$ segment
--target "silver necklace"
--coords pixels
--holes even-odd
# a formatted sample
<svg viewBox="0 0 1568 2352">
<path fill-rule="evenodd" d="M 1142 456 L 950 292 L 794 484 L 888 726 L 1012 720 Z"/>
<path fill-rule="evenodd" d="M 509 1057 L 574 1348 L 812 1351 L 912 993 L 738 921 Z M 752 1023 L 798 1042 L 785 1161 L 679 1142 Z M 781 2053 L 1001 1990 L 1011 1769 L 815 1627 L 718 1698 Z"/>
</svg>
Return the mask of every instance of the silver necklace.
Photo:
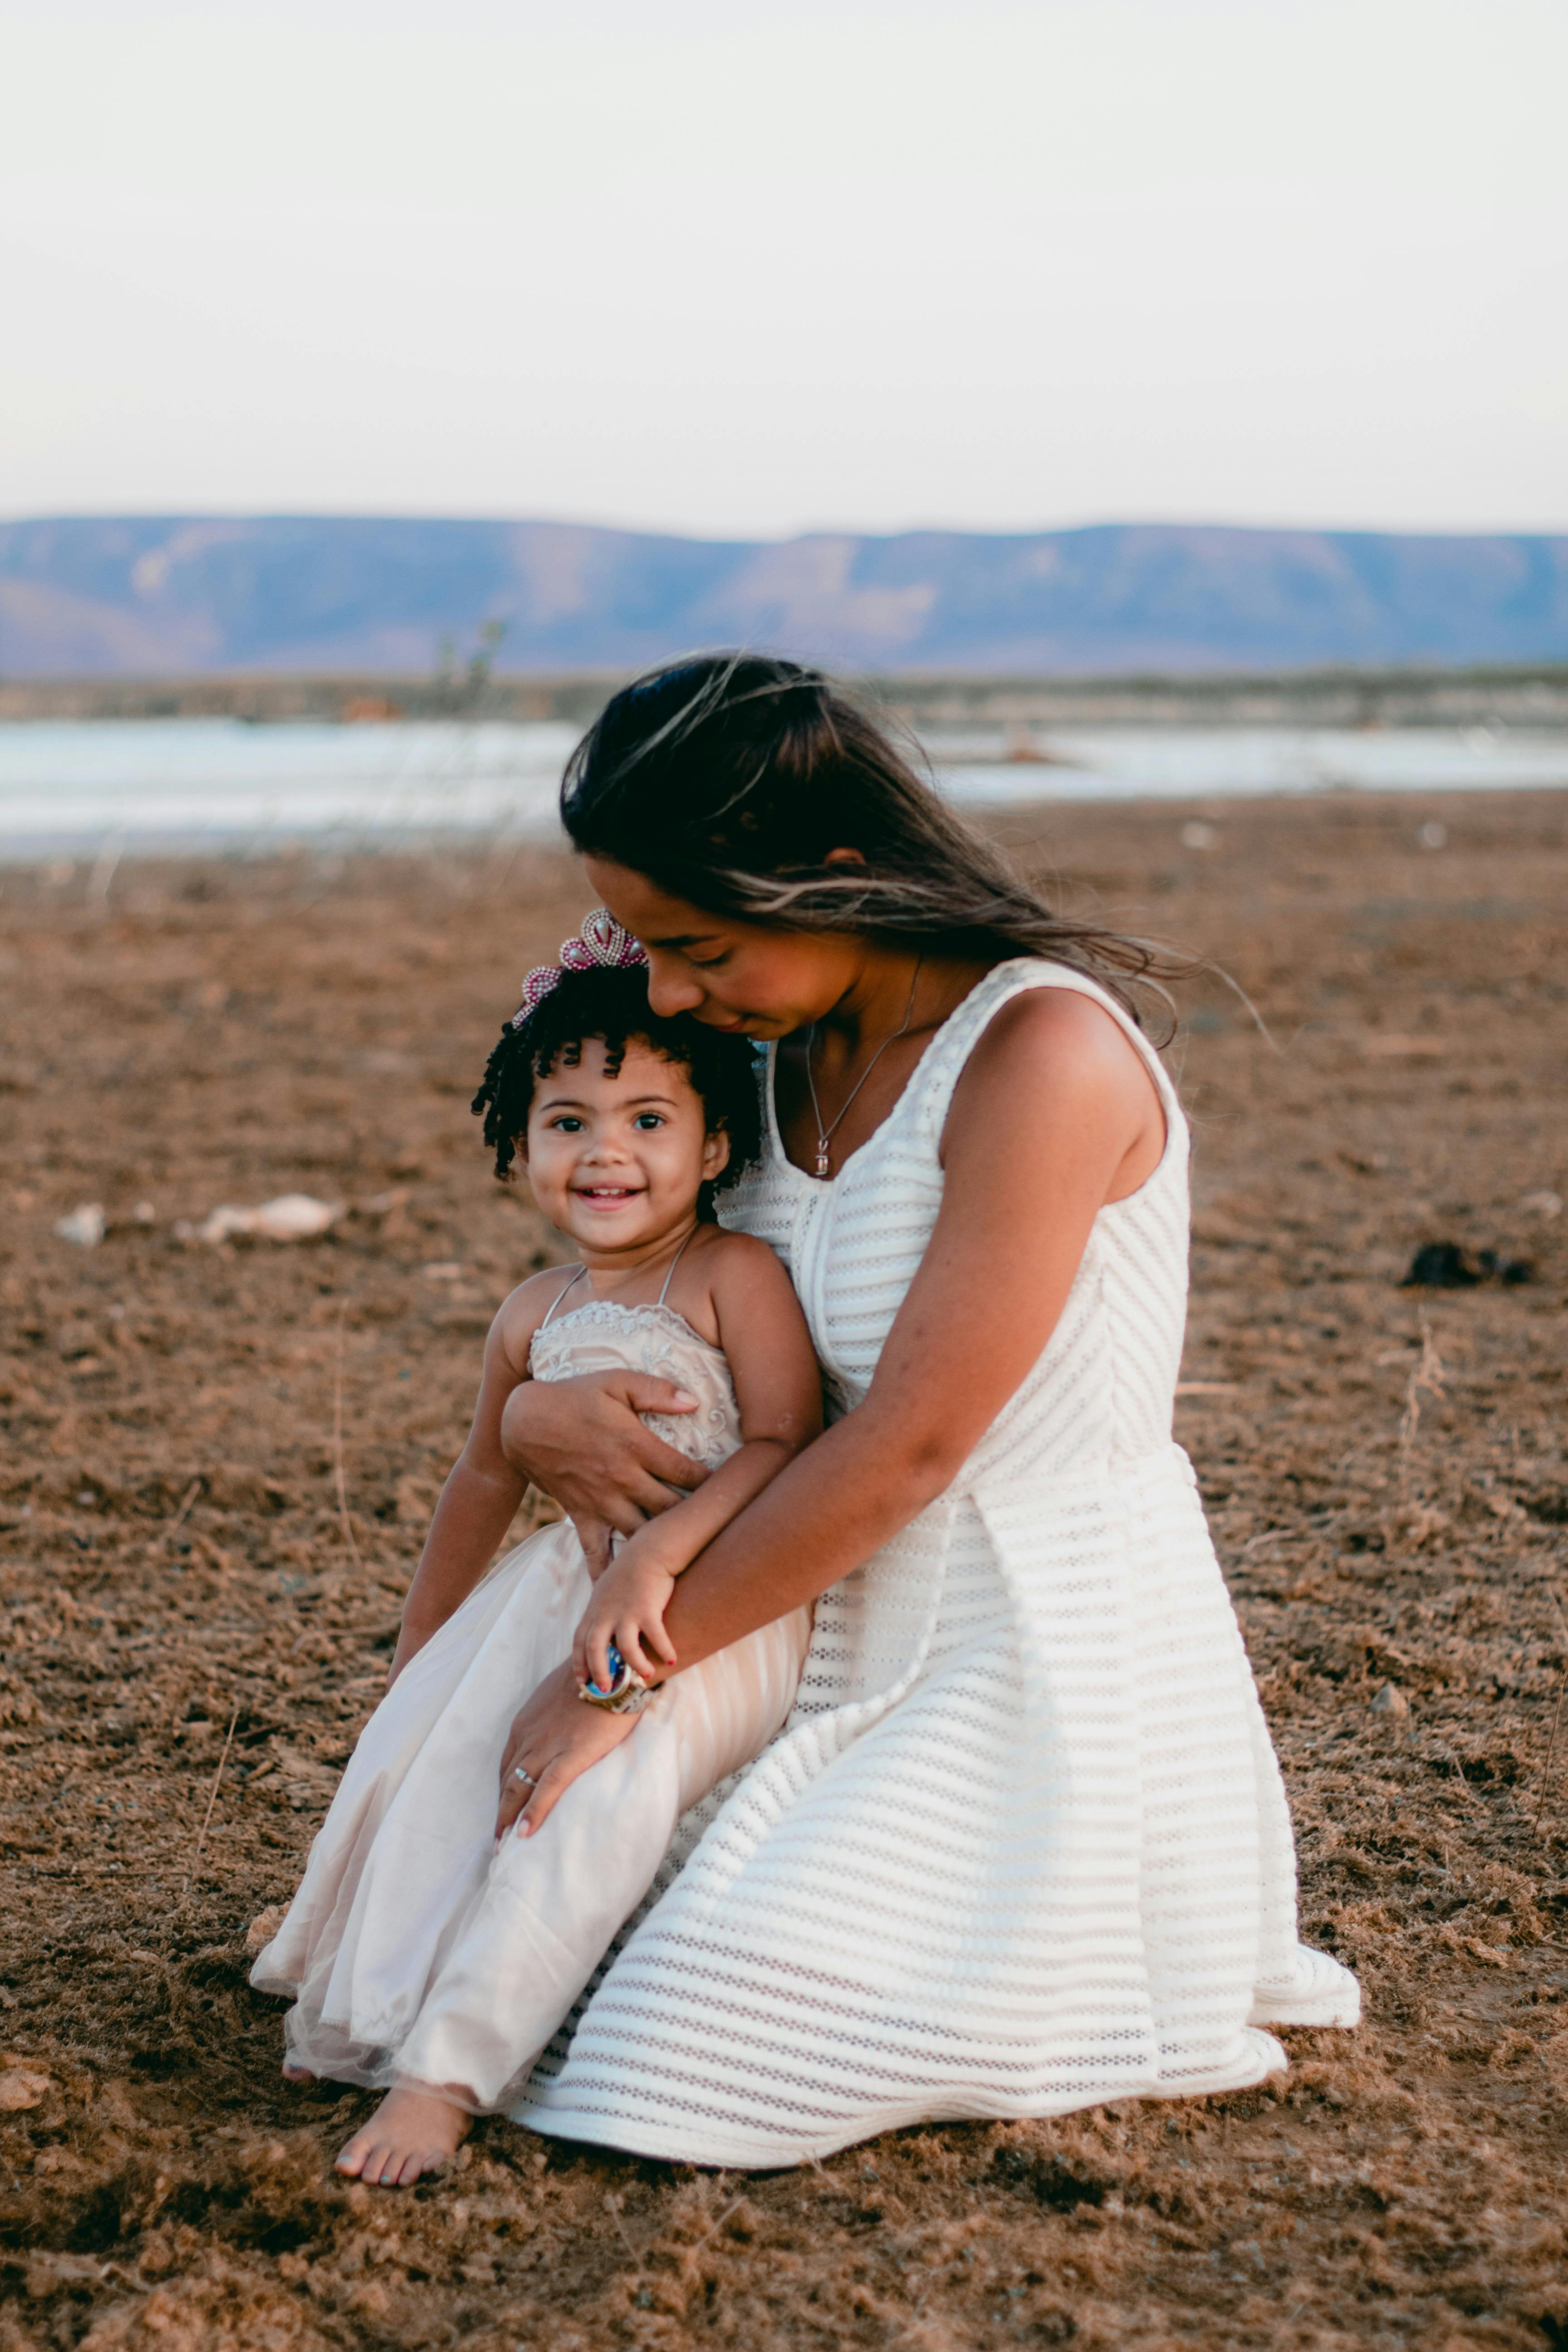
<svg viewBox="0 0 1568 2352">
<path fill-rule="evenodd" d="M 905 1014 L 901 1026 L 883 1040 L 832 1122 L 824 1127 L 811 1066 L 817 1024 L 814 1021 L 808 1036 L 805 1065 L 808 1091 L 817 1130 L 815 1176 L 820 1180 L 827 1177 L 829 1170 L 829 1146 L 833 1136 L 887 1048 L 908 1033 L 912 1020 L 916 991 L 923 961 L 923 953 L 917 959 Z"/>
</svg>

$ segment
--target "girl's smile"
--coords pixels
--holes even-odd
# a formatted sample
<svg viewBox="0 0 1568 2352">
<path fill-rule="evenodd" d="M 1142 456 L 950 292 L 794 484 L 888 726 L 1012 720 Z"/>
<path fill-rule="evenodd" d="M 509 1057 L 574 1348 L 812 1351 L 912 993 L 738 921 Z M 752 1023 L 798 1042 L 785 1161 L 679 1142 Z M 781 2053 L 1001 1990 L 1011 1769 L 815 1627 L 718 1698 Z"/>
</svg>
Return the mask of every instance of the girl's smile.
<svg viewBox="0 0 1568 2352">
<path fill-rule="evenodd" d="M 579 1244 L 589 1269 L 627 1271 L 690 1232 L 700 1185 L 722 1171 L 730 1152 L 726 1135 L 709 1132 L 702 1103 L 685 1071 L 642 1042 L 631 1040 L 613 1061 L 601 1040 L 586 1039 L 574 1064 L 557 1066 L 538 1085 L 530 1109 L 524 1153 L 530 1182 L 542 1213 Z"/>
</svg>

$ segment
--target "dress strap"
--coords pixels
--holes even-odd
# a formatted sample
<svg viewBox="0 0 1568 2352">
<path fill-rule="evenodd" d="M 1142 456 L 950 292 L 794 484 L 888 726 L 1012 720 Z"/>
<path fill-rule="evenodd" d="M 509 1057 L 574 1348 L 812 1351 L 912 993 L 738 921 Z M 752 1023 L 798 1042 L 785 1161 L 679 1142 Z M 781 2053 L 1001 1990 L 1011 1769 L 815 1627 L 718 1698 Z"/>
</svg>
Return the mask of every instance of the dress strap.
<svg viewBox="0 0 1568 2352">
<path fill-rule="evenodd" d="M 660 1307 L 664 1307 L 674 1274 L 685 1251 L 695 1234 L 695 1227 L 682 1244 L 670 1263 L 657 1304 Z"/>
<path fill-rule="evenodd" d="M 538 1328 L 542 1332 L 549 1324 L 567 1294 L 582 1277 L 586 1270 L 585 1265 L 579 1265 L 551 1303 Z"/>
</svg>

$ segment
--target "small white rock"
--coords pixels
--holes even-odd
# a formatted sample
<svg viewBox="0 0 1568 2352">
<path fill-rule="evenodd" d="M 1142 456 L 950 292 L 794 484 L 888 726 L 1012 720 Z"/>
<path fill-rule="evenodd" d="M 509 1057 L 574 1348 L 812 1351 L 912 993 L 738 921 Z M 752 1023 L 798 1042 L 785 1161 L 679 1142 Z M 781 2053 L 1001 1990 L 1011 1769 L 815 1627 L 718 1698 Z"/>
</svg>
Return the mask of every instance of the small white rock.
<svg viewBox="0 0 1568 2352">
<path fill-rule="evenodd" d="M 72 1213 L 55 1222 L 54 1230 L 58 1236 L 79 1246 L 89 1248 L 98 1245 L 104 1238 L 106 1224 L 104 1209 L 100 1202 L 79 1204 Z"/>
<path fill-rule="evenodd" d="M 290 1193 L 265 1203 L 254 1213 L 253 1230 L 268 1238 L 283 1242 L 314 1237 L 327 1231 L 342 1213 L 343 1202 L 330 1203 L 303 1194 Z"/>
<path fill-rule="evenodd" d="M 295 1193 L 282 1196 L 253 1209 L 226 1204 L 215 1209 L 196 1230 L 196 1238 L 214 1246 L 237 1234 L 255 1234 L 279 1242 L 290 1242 L 317 1237 L 327 1231 L 342 1213 L 342 1203 L 329 1203 L 307 1195 Z"/>
<path fill-rule="evenodd" d="M 214 1210 L 199 1226 L 194 1228 L 194 1237 L 205 1244 L 216 1245 L 237 1233 L 247 1233 L 251 1230 L 253 1213 L 242 1208 L 226 1204 Z M 176 1234 L 181 1234 L 181 1225 L 176 1224 Z M 187 1224 L 184 1230 L 188 1233 L 193 1231 Z"/>
<path fill-rule="evenodd" d="M 1552 1221 L 1562 1214 L 1564 1203 L 1562 1196 L 1552 1190 L 1542 1190 L 1524 1196 L 1518 1204 L 1520 1213 L 1547 1221 Z"/>
<path fill-rule="evenodd" d="M 1384 1682 L 1371 1702 L 1371 1711 L 1400 1718 L 1407 1717 L 1410 1711 L 1409 1701 L 1404 1693 L 1391 1682 Z"/>
</svg>

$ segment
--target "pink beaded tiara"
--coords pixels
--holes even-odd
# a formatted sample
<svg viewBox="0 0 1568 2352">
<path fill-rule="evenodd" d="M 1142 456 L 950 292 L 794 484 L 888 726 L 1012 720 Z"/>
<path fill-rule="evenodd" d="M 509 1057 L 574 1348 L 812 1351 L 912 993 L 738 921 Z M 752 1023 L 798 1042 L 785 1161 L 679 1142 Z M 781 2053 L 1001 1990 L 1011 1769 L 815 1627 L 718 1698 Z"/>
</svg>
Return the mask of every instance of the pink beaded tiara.
<svg viewBox="0 0 1568 2352">
<path fill-rule="evenodd" d="M 597 968 L 626 969 L 647 965 L 647 958 L 642 946 L 603 906 L 592 911 L 583 921 L 579 933 L 562 943 L 558 964 L 531 969 L 522 985 L 522 1002 L 511 1023 L 520 1028 L 529 1016 L 559 984 L 567 971 L 584 971 Z"/>
</svg>

